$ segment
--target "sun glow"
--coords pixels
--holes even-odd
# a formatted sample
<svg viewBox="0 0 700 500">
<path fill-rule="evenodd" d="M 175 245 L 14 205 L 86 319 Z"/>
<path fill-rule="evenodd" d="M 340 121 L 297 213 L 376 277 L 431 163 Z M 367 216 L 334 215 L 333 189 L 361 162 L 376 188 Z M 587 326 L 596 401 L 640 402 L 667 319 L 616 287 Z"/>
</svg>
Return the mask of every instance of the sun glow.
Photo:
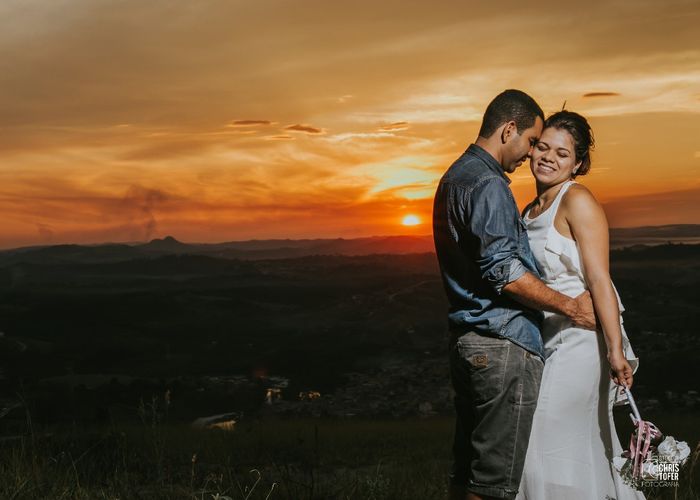
<svg viewBox="0 0 700 500">
<path fill-rule="evenodd" d="M 412 226 L 419 225 L 421 222 L 419 218 L 415 215 L 407 215 L 403 218 L 402 223 L 402 225 L 407 226 Z"/>
</svg>

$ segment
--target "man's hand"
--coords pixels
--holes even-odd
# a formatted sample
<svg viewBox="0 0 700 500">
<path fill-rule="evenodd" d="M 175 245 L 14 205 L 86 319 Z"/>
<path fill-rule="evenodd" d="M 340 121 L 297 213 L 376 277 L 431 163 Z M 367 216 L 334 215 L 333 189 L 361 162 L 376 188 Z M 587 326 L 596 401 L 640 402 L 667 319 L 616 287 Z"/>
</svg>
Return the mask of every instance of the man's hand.
<svg viewBox="0 0 700 500">
<path fill-rule="evenodd" d="M 597 323 L 591 296 L 589 291 L 585 291 L 573 300 L 570 310 L 567 315 L 575 324 L 585 329 L 596 330 Z"/>
<path fill-rule="evenodd" d="M 527 272 L 519 278 L 506 284 L 502 290 L 519 302 L 533 309 L 547 311 L 566 316 L 576 324 L 583 328 L 596 330 L 596 319 L 590 294 L 587 290 L 577 297 L 573 298 L 551 289 L 531 273 Z"/>
<path fill-rule="evenodd" d="M 629 363 L 625 358 L 622 352 L 619 351 L 614 353 L 608 353 L 608 358 L 611 368 L 611 376 L 616 385 L 626 384 L 627 388 L 632 388 L 633 378 L 633 371 Z"/>
</svg>

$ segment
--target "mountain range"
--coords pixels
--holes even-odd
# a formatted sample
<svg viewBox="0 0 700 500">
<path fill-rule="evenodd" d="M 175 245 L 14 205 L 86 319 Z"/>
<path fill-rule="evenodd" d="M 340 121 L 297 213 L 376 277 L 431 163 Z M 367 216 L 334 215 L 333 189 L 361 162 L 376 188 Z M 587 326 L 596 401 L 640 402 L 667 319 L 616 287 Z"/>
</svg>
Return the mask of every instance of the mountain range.
<svg viewBox="0 0 700 500">
<path fill-rule="evenodd" d="M 220 258 L 252 260 L 293 258 L 318 255 L 360 256 L 378 254 L 406 254 L 435 252 L 431 234 L 414 236 L 379 236 L 349 239 L 280 239 L 237 241 L 218 243 L 184 243 L 170 236 L 145 243 L 126 244 L 122 243 L 109 243 L 94 245 L 63 244 L 59 245 L 26 247 L 0 251 L 0 265 L 7 265 L 20 262 L 45 264 L 68 262 L 100 263 L 154 257 L 165 255 L 196 255 Z M 610 234 L 611 248 L 621 248 L 639 245 L 652 245 L 668 243 L 700 243 L 700 224 L 681 224 L 677 225 L 653 226 L 631 228 L 611 228 Z"/>
</svg>

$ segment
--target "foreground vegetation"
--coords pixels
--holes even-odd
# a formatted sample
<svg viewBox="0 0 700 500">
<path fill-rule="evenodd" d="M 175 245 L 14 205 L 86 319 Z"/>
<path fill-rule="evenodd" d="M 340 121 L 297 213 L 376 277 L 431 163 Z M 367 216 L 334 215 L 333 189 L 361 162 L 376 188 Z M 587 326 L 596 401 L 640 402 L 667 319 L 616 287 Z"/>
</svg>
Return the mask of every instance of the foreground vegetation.
<svg viewBox="0 0 700 500">
<path fill-rule="evenodd" d="M 238 423 L 232 431 L 198 431 L 188 426 L 162 423 L 154 412 L 138 424 L 87 429 L 76 426 L 68 428 L 34 429 L 27 423 L 29 433 L 10 441 L 5 440 L 0 451 L 0 498 L 93 499 L 287 499 L 291 500 L 316 499 L 443 499 L 446 494 L 452 421 L 447 417 L 394 421 L 318 420 L 262 420 Z M 658 424 L 687 439 L 695 447 L 691 460 L 684 469 L 678 490 L 667 489 L 654 492 L 648 498 L 679 499 L 697 498 L 700 491 L 699 467 L 695 467 L 700 452 L 696 416 L 679 415 L 668 418 L 654 418 Z"/>
<path fill-rule="evenodd" d="M 445 497 L 452 425 L 450 417 L 422 419 L 407 416 L 449 412 L 445 358 L 445 299 L 433 254 L 305 257 L 285 260 L 241 261 L 197 255 L 165 255 L 130 259 L 104 256 L 85 261 L 83 254 L 70 259 L 61 248 L 54 257 L 0 259 L 0 498 L 93 499 L 388 499 L 440 499 Z M 700 499 L 697 461 L 699 398 L 700 306 L 695 298 L 700 279 L 700 245 L 665 245 L 615 251 L 611 257 L 613 277 L 626 306 L 625 325 L 642 365 L 635 377 L 635 394 L 644 415 L 664 431 L 688 442 L 694 450 L 693 461 L 685 468 L 679 489 L 650 492 L 650 499 Z M 187 425 L 199 418 L 224 413 L 247 416 L 230 431 L 198 431 Z M 297 419 L 270 419 L 264 397 L 274 378 L 286 381 L 274 410 Z M 324 397 L 294 413 L 300 394 L 319 393 Z M 631 430 L 619 428 L 625 444 Z M 395 420 L 370 420 L 377 415 Z"/>
</svg>

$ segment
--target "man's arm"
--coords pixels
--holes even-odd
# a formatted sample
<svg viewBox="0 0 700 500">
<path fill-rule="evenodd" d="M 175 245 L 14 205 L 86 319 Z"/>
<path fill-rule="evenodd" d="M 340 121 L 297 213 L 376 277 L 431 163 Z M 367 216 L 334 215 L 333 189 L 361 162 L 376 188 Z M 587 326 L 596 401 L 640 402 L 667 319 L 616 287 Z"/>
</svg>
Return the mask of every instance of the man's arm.
<svg viewBox="0 0 700 500">
<path fill-rule="evenodd" d="M 590 294 L 587 290 L 574 299 L 558 292 L 548 287 L 539 279 L 529 272 L 525 272 L 521 277 L 506 284 L 503 288 L 504 292 L 519 302 L 533 309 L 552 312 L 566 316 L 576 324 L 587 329 L 596 329 L 596 322 Z"/>
<path fill-rule="evenodd" d="M 519 232 L 517 221 L 509 207 L 512 203 L 505 180 L 493 179 L 485 182 L 473 189 L 469 198 L 469 215 L 465 221 L 470 231 L 478 239 L 478 255 L 477 262 L 483 277 L 494 289 L 498 294 L 505 292 L 519 302 L 534 309 L 549 311 L 567 316 L 576 324 L 589 329 L 595 329 L 596 324 L 590 295 L 586 292 L 574 299 L 549 288 L 535 276 L 528 272 L 520 259 L 518 242 Z"/>
</svg>

